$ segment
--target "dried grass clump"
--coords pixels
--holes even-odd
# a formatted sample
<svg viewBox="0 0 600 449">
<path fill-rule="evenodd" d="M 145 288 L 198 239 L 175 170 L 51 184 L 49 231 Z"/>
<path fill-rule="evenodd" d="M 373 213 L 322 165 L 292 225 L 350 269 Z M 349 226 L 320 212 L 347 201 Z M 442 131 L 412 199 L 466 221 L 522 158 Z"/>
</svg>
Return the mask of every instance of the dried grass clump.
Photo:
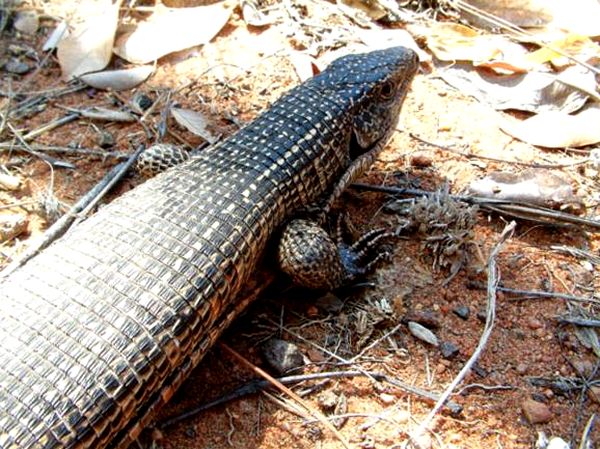
<svg viewBox="0 0 600 449">
<path fill-rule="evenodd" d="M 424 236 L 424 247 L 433 255 L 433 268 L 437 270 L 449 268 L 449 276 L 444 283 L 448 283 L 470 259 L 470 248 L 474 242 L 474 228 L 476 221 L 478 207 L 452 198 L 446 188 L 436 192 L 432 195 L 422 197 L 415 202 L 409 210 L 410 222 L 411 227 Z"/>
</svg>

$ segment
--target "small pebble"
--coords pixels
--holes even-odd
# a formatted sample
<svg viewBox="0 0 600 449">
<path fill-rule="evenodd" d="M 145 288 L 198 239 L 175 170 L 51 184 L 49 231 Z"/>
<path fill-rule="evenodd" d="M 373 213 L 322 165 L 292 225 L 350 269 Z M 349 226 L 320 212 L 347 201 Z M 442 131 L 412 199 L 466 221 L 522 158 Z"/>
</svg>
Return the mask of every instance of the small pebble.
<svg viewBox="0 0 600 449">
<path fill-rule="evenodd" d="M 414 167 L 424 168 L 429 167 L 433 164 L 433 159 L 430 154 L 422 152 L 417 152 L 412 155 L 410 159 L 410 164 Z"/>
<path fill-rule="evenodd" d="M 429 310 L 412 310 L 406 314 L 404 319 L 407 321 L 412 321 L 427 327 L 436 329 L 441 326 L 441 317 L 439 313 Z"/>
<path fill-rule="evenodd" d="M 20 180 L 18 177 L 4 173 L 0 173 L 0 188 L 7 190 L 14 191 L 19 189 L 20 185 Z"/>
<path fill-rule="evenodd" d="M 30 71 L 31 67 L 27 64 L 21 61 L 14 59 L 12 59 L 4 64 L 4 70 L 10 73 L 21 75 L 26 73 Z"/>
<path fill-rule="evenodd" d="M 337 404 L 338 397 L 332 390 L 327 390 L 322 392 L 322 393 L 318 395 L 317 399 L 319 406 L 322 410 L 326 412 L 330 412 L 334 410 Z"/>
<path fill-rule="evenodd" d="M 439 341 L 435 334 L 428 329 L 421 325 L 415 322 L 408 322 L 408 328 L 412 335 L 421 340 L 434 346 L 439 346 Z"/>
<path fill-rule="evenodd" d="M 98 140 L 98 144 L 101 148 L 105 149 L 113 147 L 115 144 L 115 139 L 113 135 L 109 132 L 105 131 L 100 131 Z"/>
<path fill-rule="evenodd" d="M 588 360 L 577 360 L 573 362 L 573 365 L 577 372 L 587 378 L 591 376 L 594 370 L 594 365 Z"/>
<path fill-rule="evenodd" d="M 516 367 L 516 370 L 518 374 L 522 375 L 526 374 L 529 368 L 527 364 L 523 363 L 519 363 Z"/>
<path fill-rule="evenodd" d="M 592 386 L 587 390 L 588 396 L 594 403 L 600 404 L 600 386 Z"/>
<path fill-rule="evenodd" d="M 385 393 L 380 393 L 379 397 L 383 404 L 388 405 L 389 405 L 393 404 L 397 402 L 397 397 L 391 394 Z"/>
<path fill-rule="evenodd" d="M 542 327 L 543 326 L 542 322 L 539 319 L 532 317 L 527 320 L 527 325 L 530 329 L 535 330 L 536 330 Z"/>
<path fill-rule="evenodd" d="M 547 449 L 570 449 L 570 447 L 568 443 L 561 438 L 557 437 L 552 437 L 549 442 L 546 448 Z"/>
<path fill-rule="evenodd" d="M 321 309 L 334 314 L 340 312 L 344 305 L 344 302 L 340 298 L 335 295 L 331 293 L 327 293 L 319 298 L 315 301 L 315 306 Z"/>
<path fill-rule="evenodd" d="M 549 408 L 546 404 L 536 401 L 532 399 L 526 399 L 521 405 L 522 410 L 525 417 L 530 424 L 534 424 L 545 423 L 549 422 L 553 417 L 553 415 Z"/>
<path fill-rule="evenodd" d="M 20 11 L 16 13 L 13 23 L 14 28 L 23 33 L 28 34 L 34 34 L 38 30 L 39 24 L 39 17 L 35 11 Z"/>
<path fill-rule="evenodd" d="M 453 309 L 453 313 L 463 320 L 467 320 L 468 319 L 470 315 L 470 311 L 469 307 L 462 305 Z"/>
<path fill-rule="evenodd" d="M 283 374 L 286 372 L 304 365 L 304 358 L 298 347 L 293 343 L 278 339 L 272 338 L 263 344 L 262 349 L 262 354 L 265 361 L 279 374 Z"/>
<path fill-rule="evenodd" d="M 440 347 L 440 351 L 443 357 L 448 360 L 453 359 L 459 354 L 459 348 L 453 343 L 449 341 L 445 341 L 441 343 Z"/>
<path fill-rule="evenodd" d="M 485 309 L 481 309 L 477 312 L 476 316 L 479 321 L 483 323 L 485 323 L 487 318 L 487 313 Z"/>
</svg>

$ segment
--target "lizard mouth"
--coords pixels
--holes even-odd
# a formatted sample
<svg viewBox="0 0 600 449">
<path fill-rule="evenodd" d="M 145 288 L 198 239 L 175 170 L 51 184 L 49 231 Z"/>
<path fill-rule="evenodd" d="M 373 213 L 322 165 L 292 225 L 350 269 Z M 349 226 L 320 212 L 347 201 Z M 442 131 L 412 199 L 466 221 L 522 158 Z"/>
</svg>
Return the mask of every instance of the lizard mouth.
<svg viewBox="0 0 600 449">
<path fill-rule="evenodd" d="M 369 153 L 380 146 L 385 138 L 381 137 L 376 139 L 366 147 L 361 144 L 358 137 L 356 131 L 351 132 L 351 137 L 349 147 L 349 155 L 351 160 L 354 161 L 365 154 Z"/>
</svg>

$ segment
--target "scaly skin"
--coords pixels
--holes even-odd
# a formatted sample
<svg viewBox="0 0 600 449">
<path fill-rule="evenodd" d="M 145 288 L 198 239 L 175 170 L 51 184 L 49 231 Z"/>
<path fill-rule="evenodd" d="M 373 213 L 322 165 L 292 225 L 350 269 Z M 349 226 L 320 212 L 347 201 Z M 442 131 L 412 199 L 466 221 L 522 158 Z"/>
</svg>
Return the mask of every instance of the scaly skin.
<svg viewBox="0 0 600 449">
<path fill-rule="evenodd" d="M 122 448 L 136 438 L 158 406 L 166 402 L 194 366 L 246 304 L 240 303 L 237 295 L 255 272 L 270 238 L 299 211 L 330 202 L 349 181 L 361 173 L 385 142 L 396 122 L 400 106 L 418 65 L 414 52 L 399 48 L 339 59 L 318 76 L 291 90 L 257 119 L 230 138 L 136 188 L 105 207 L 0 283 L 0 447 L 5 449 L 58 448 Z"/>
</svg>

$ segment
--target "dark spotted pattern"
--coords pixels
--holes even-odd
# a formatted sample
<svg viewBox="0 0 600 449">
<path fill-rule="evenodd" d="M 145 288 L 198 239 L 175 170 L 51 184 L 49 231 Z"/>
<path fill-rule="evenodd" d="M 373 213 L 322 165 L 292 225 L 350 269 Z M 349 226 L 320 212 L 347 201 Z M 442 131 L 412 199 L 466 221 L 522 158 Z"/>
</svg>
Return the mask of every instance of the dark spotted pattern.
<svg viewBox="0 0 600 449">
<path fill-rule="evenodd" d="M 379 102 L 382 83 L 393 85 L 400 103 L 418 64 L 414 52 L 399 48 L 342 58 L 318 76 L 291 90 L 256 120 L 225 141 L 154 178 L 101 209 L 0 284 L 0 447 L 4 449 L 99 448 L 123 447 L 136 438 L 157 407 L 164 403 L 244 305 L 239 302 L 237 295 L 255 271 L 270 237 L 299 210 L 330 201 L 339 189 L 366 166 L 369 152 L 381 147 L 391 130 L 383 124 L 375 135 L 353 127 L 356 120 L 373 102 Z M 392 101 L 385 123 L 394 123 L 400 106 Z"/>
</svg>

